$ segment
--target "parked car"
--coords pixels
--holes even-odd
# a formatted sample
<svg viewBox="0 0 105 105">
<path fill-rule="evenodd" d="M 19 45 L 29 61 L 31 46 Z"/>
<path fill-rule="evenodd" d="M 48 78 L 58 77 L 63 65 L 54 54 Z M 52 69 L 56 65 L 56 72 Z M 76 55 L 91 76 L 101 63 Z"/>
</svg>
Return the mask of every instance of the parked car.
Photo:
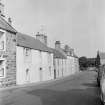
<svg viewBox="0 0 105 105">
<path fill-rule="evenodd" d="M 105 105 L 105 66 L 104 64 L 101 68 L 102 72 L 100 79 L 100 88 L 101 92 L 100 93 L 101 99 L 104 105 Z"/>
</svg>

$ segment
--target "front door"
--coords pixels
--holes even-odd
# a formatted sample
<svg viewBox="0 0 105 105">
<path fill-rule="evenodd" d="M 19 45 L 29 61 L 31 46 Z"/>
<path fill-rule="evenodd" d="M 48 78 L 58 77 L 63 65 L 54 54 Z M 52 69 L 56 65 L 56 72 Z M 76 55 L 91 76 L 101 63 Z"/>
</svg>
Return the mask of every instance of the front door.
<svg viewBox="0 0 105 105">
<path fill-rule="evenodd" d="M 30 69 L 28 67 L 26 70 L 26 83 L 29 83 L 30 81 Z"/>
<path fill-rule="evenodd" d="M 44 80 L 43 79 L 43 72 L 41 67 L 40 67 L 39 71 L 40 75 L 39 73 L 40 77 L 40 81 Z"/>
</svg>

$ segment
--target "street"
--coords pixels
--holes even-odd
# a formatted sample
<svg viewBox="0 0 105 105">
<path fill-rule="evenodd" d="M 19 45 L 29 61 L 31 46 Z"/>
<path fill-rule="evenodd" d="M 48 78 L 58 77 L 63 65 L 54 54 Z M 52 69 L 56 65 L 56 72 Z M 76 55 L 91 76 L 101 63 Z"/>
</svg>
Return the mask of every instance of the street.
<svg viewBox="0 0 105 105">
<path fill-rule="evenodd" d="M 1 98 L 1 103 L 0 105 L 102 105 L 99 96 L 99 90 L 96 83 L 96 79 L 97 73 L 94 71 L 84 71 L 86 72 L 81 72 L 77 74 L 70 76 L 59 79 L 58 80 L 48 81 L 47 82 L 36 85 L 37 84 L 31 84 L 33 85 L 23 87 L 3 90 L 1 92 L 0 100 Z"/>
</svg>

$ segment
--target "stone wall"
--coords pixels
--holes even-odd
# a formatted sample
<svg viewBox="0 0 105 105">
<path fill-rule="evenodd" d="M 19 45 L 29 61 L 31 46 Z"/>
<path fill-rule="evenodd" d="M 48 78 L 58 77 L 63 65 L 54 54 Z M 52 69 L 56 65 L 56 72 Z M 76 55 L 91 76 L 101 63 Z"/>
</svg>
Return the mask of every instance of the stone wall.
<svg viewBox="0 0 105 105">
<path fill-rule="evenodd" d="M 12 33 L 6 32 L 6 51 L 2 52 L 6 60 L 6 67 L 5 72 L 6 70 L 5 75 L 4 79 L 3 77 L 2 80 L 0 78 L 2 87 L 4 87 L 16 85 L 16 35 Z"/>
</svg>

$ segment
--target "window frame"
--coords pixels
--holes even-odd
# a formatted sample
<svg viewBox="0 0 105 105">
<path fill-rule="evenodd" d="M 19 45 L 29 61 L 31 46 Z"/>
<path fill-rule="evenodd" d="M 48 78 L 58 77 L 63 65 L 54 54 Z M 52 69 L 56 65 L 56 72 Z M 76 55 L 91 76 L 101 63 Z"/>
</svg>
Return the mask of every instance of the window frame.
<svg viewBox="0 0 105 105">
<path fill-rule="evenodd" d="M 2 60 L 4 64 L 3 66 L 4 70 L 3 72 L 3 76 L 0 76 L 0 80 L 1 79 L 6 77 L 6 59 L 4 58 L 0 58 L 0 60 Z"/>
<path fill-rule="evenodd" d="M 0 32 L 3 32 L 4 42 L 4 46 L 3 47 L 5 48 L 1 49 L 0 50 L 1 51 L 6 51 L 6 31 L 5 31 L 1 29 L 0 28 Z"/>
<path fill-rule="evenodd" d="M 27 58 L 28 55 L 29 57 L 31 53 L 31 49 L 29 48 L 24 48 L 24 53 Z M 28 52 L 28 53 L 27 54 L 27 52 Z"/>
</svg>

